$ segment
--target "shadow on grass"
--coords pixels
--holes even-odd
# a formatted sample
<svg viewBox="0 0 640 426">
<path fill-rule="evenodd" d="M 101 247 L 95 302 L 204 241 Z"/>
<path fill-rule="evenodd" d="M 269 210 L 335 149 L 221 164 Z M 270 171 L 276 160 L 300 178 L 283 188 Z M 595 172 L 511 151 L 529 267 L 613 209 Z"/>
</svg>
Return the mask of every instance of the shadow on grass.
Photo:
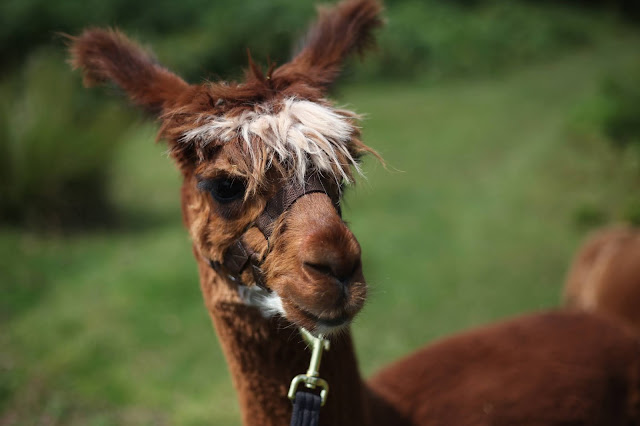
<svg viewBox="0 0 640 426">
<path fill-rule="evenodd" d="M 147 210 L 131 208 L 126 209 L 95 204 L 78 204 L 66 210 L 53 213 L 42 210 L 30 212 L 22 217 L 13 216 L 2 218 L 0 225 L 18 232 L 22 231 L 39 234 L 46 236 L 53 236 L 62 235 L 66 236 L 108 231 L 113 232 L 142 232 L 182 222 L 179 211 L 169 211 Z"/>
<path fill-rule="evenodd" d="M 65 253 L 65 240 L 106 234 L 117 235 L 150 233 L 170 227 L 182 227 L 182 222 L 179 211 L 166 210 L 152 210 L 112 208 L 97 210 L 88 215 L 86 210 L 75 210 L 76 216 L 58 217 L 54 220 L 42 221 L 42 217 L 29 222 L 0 224 L 0 231 L 2 238 L 0 245 L 0 257 L 7 266 L 0 268 L 0 290 L 3 295 L 0 305 L 0 321 L 5 323 L 27 311 L 36 305 L 48 295 L 52 285 L 52 272 L 62 268 L 63 273 L 69 262 Z"/>
</svg>

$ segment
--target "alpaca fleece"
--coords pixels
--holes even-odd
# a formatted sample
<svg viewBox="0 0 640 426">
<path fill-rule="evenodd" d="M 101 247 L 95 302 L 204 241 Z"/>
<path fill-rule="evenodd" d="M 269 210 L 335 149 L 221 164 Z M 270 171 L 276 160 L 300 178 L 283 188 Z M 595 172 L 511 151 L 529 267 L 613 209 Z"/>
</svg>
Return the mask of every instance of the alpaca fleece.
<svg viewBox="0 0 640 426">
<path fill-rule="evenodd" d="M 355 114 L 334 108 L 326 98 L 327 87 L 335 80 L 347 55 L 362 52 L 373 43 L 373 31 L 381 25 L 381 6 L 376 0 L 347 0 L 321 12 L 299 51 L 289 63 L 263 71 L 251 60 L 243 82 L 223 82 L 192 85 L 159 65 L 152 56 L 116 30 L 88 29 L 78 37 L 70 37 L 71 63 L 83 72 L 87 86 L 111 81 L 121 88 L 134 103 L 154 113 L 161 122 L 158 138 L 164 140 L 183 177 L 181 192 L 183 220 L 191 235 L 203 297 L 226 357 L 241 407 L 243 422 L 248 425 L 288 425 L 292 409 L 286 394 L 291 378 L 307 370 L 309 355 L 295 327 L 302 326 L 314 332 L 332 332 L 332 349 L 324 355 L 320 373 L 332 386 L 320 418 L 321 425 L 638 425 L 638 339 L 604 319 L 585 313 L 545 313 L 514 319 L 442 340 L 383 370 L 369 382 L 361 380 L 348 325 L 363 306 L 367 293 L 359 243 L 337 212 L 328 194 L 312 193 L 300 198 L 276 221 L 269 240 L 253 225 L 268 201 L 290 179 L 302 179 L 307 172 L 318 172 L 329 194 L 342 194 L 342 183 L 353 181 L 361 155 L 375 152 L 361 141 Z M 228 246 L 240 238 L 260 259 L 265 282 L 277 298 L 265 302 L 251 289 L 252 275 L 248 269 L 241 275 L 242 287 L 210 267 L 209 260 L 221 262 Z M 242 181 L 244 194 L 225 201 L 209 192 L 208 180 Z M 264 315 L 255 305 L 264 305 L 273 315 Z"/>
<path fill-rule="evenodd" d="M 565 303 L 568 307 L 606 315 L 631 328 L 635 333 L 640 334 L 640 229 L 620 226 L 598 231 L 591 235 L 576 254 L 566 280 L 564 297 Z"/>
</svg>

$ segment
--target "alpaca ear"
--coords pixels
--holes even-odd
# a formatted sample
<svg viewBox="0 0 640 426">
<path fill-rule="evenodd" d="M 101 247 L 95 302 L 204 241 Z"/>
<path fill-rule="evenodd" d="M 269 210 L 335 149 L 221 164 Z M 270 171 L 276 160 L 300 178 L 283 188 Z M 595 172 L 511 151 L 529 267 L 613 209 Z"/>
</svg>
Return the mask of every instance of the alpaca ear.
<svg viewBox="0 0 640 426">
<path fill-rule="evenodd" d="M 81 69 L 84 75 L 84 82 L 87 87 L 111 81 L 124 90 L 133 102 L 155 114 L 160 114 L 172 104 L 190 86 L 179 77 L 156 63 L 150 54 L 117 30 L 93 29 L 86 29 L 79 37 L 70 37 L 70 62 L 74 69 Z"/>
<path fill-rule="evenodd" d="M 315 87 L 323 89 L 327 88 L 339 74 L 342 62 L 352 52 L 363 53 L 366 48 L 374 44 L 373 31 L 382 25 L 380 14 L 383 6 L 375 0 L 346 0 L 331 8 L 319 10 L 317 22 L 310 28 L 302 48 L 292 61 L 278 68 L 273 74 L 273 79 L 277 78 L 290 81 L 302 80 Z"/>
</svg>

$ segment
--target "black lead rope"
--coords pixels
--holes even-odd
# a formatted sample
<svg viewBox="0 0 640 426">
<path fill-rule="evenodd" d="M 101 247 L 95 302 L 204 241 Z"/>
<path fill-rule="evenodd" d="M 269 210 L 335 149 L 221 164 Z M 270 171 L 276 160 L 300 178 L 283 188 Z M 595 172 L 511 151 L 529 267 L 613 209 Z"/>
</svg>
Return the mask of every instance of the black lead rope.
<svg viewBox="0 0 640 426">
<path fill-rule="evenodd" d="M 318 426 L 320 408 L 325 404 L 329 391 L 329 384 L 323 379 L 319 377 L 319 369 L 323 351 L 330 349 L 330 342 L 321 335 L 315 336 L 305 329 L 301 327 L 299 330 L 303 339 L 308 344 L 312 351 L 309 367 L 305 374 L 300 374 L 293 378 L 287 396 L 293 403 L 293 411 L 291 421 L 291 426 Z M 320 395 L 306 391 L 303 387 L 315 390 L 320 389 Z"/>
<path fill-rule="evenodd" d="M 321 404 L 321 396 L 301 390 L 296 393 L 294 402 L 293 403 L 293 411 L 290 426 L 318 426 Z"/>
</svg>

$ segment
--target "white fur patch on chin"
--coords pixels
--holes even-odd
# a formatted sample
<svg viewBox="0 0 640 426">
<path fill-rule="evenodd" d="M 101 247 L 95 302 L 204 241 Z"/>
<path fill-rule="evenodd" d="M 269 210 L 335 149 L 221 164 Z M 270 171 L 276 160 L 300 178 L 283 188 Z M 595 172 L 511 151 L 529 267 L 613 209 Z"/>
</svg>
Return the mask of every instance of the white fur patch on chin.
<svg viewBox="0 0 640 426">
<path fill-rule="evenodd" d="M 250 286 L 238 285 L 238 294 L 242 300 L 246 305 L 255 307 L 259 309 L 264 317 L 269 318 L 278 315 L 285 317 L 285 313 L 280 296 L 274 291 L 269 292 L 257 286 Z"/>
<path fill-rule="evenodd" d="M 234 116 L 203 116 L 198 121 L 199 126 L 184 133 L 179 142 L 194 143 L 205 146 L 213 141 L 227 142 L 238 138 L 247 145 L 256 167 L 264 160 L 268 165 L 275 158 L 281 162 L 292 166 L 299 181 L 303 183 L 309 161 L 321 172 L 331 175 L 338 181 L 351 181 L 344 167 L 352 165 L 360 175 L 361 170 L 356 160 L 349 151 L 349 142 L 357 130 L 354 124 L 360 117 L 351 111 L 334 109 L 321 104 L 302 99 L 288 98 L 283 101 L 278 112 L 274 114 L 272 104 L 256 105 L 254 110 L 248 110 Z M 261 141 L 267 149 L 268 158 L 264 159 L 255 158 L 253 143 L 256 139 Z M 342 164 L 340 157 L 344 157 L 349 164 Z"/>
<path fill-rule="evenodd" d="M 338 334 L 347 329 L 351 322 L 352 321 L 346 321 L 345 323 L 339 326 L 327 326 L 320 324 L 316 325 L 314 329 L 315 334 L 318 335 L 326 336 Z"/>
<path fill-rule="evenodd" d="M 245 305 L 255 307 L 260 311 L 264 318 L 270 318 L 278 315 L 286 319 L 286 316 L 280 296 L 274 291 L 269 292 L 255 285 L 250 286 L 238 285 L 238 293 Z M 316 336 L 321 335 L 327 336 L 338 334 L 349 328 L 351 321 L 349 320 L 340 325 L 334 326 L 330 326 L 320 323 L 316 324 L 314 328 L 309 330 Z"/>
</svg>

